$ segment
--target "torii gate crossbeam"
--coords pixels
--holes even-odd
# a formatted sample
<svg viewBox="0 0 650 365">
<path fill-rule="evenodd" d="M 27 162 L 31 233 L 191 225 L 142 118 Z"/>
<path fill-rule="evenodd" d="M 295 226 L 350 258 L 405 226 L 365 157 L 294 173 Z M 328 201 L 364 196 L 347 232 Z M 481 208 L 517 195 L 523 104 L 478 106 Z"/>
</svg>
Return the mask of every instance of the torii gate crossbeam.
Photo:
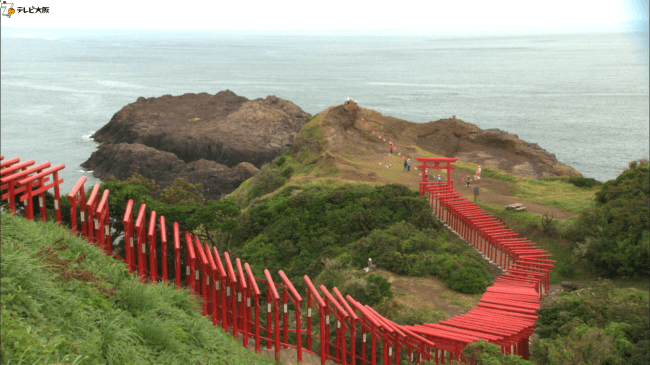
<svg viewBox="0 0 650 365">
<path fill-rule="evenodd" d="M 422 169 L 422 181 L 420 184 L 420 193 L 423 197 L 426 190 L 426 187 L 428 182 L 426 174 L 426 169 L 447 169 L 447 185 L 450 185 L 453 189 L 453 182 L 451 179 L 451 170 L 456 168 L 450 164 L 456 162 L 459 158 L 441 158 L 425 157 L 421 157 L 415 156 L 416 160 L 423 163 L 417 167 Z M 446 163 L 446 165 L 439 165 L 442 163 Z M 434 165 L 428 165 L 428 163 L 432 163 Z"/>
</svg>

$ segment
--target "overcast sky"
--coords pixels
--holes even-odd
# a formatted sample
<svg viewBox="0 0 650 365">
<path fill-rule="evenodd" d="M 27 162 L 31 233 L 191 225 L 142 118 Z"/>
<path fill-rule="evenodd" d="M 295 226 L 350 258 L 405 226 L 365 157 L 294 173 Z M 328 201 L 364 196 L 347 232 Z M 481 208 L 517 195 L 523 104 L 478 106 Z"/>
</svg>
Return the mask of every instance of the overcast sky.
<svg viewBox="0 0 650 365">
<path fill-rule="evenodd" d="M 316 1 L 311 0 L 286 0 L 264 1 L 255 0 L 215 1 L 182 1 L 176 0 L 142 1 L 34 0 L 9 0 L 6 5 L 13 3 L 15 11 L 20 7 L 49 7 L 49 13 L 26 14 L 17 12 L 10 17 L 1 16 L 2 27 L 48 28 L 125 29 L 214 30 L 359 30 L 428 29 L 448 32 L 474 30 L 496 31 L 521 30 L 528 32 L 555 30 L 579 30 L 583 29 L 604 30 L 618 29 L 627 30 L 647 26 L 648 12 L 648 0 L 430 0 L 367 1 L 343 0 Z"/>
</svg>

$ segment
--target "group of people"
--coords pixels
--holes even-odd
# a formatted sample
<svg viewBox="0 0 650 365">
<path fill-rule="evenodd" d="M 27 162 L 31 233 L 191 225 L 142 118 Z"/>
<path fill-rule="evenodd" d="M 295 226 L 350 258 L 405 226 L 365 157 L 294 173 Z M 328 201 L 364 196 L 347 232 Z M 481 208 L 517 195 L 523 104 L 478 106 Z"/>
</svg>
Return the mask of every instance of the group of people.
<svg viewBox="0 0 650 365">
<path fill-rule="evenodd" d="M 404 162 L 403 166 L 404 166 L 403 172 L 407 172 L 410 171 L 411 163 L 411 159 L 409 158 L 407 159 L 405 159 Z M 392 156 L 394 148 L 394 146 L 391 141 L 391 143 L 389 143 L 389 156 Z"/>
<path fill-rule="evenodd" d="M 407 172 L 410 171 L 411 161 L 410 159 L 406 159 L 404 162 L 404 168 L 403 172 Z"/>
<path fill-rule="evenodd" d="M 404 160 L 404 167 L 403 172 L 408 172 L 410 171 L 411 163 L 411 159 L 409 158 Z M 392 156 L 394 150 L 394 146 L 391 141 L 389 144 L 389 156 Z M 478 168 L 476 172 L 476 176 L 477 180 L 480 180 L 481 168 L 481 166 L 478 166 Z M 435 174 L 432 179 L 437 182 L 441 182 L 442 180 L 440 173 L 436 178 Z M 466 179 L 465 179 L 468 189 L 470 186 L 470 184 L 472 180 L 469 175 L 468 175 Z M 427 173 L 427 169 L 425 169 L 424 173 L 426 178 L 428 179 Z"/>
<path fill-rule="evenodd" d="M 437 178 L 435 174 L 432 177 L 432 182 L 441 182 L 442 180 L 442 178 L 440 174 L 437 175 Z M 428 169 L 425 169 L 424 173 L 425 175 L 425 177 L 428 181 Z"/>
<path fill-rule="evenodd" d="M 410 158 L 404 160 L 404 167 L 403 172 L 409 172 L 412 163 Z M 389 156 L 393 155 L 394 146 L 392 143 L 389 143 Z M 436 176 L 434 175 L 433 177 L 434 181 L 441 182 L 442 180 L 441 175 Z M 426 168 L 424 172 L 425 174 L 425 178 L 429 178 L 426 176 L 427 172 Z"/>
<path fill-rule="evenodd" d="M 404 167 L 403 172 L 409 172 L 411 165 L 411 159 L 409 158 L 404 160 Z M 389 142 L 389 156 L 392 156 L 395 148 L 392 142 Z M 478 166 L 476 173 L 476 179 L 480 181 L 481 170 L 481 166 Z M 442 179 L 441 175 L 437 175 L 437 178 L 434 174 L 433 180 L 441 183 Z M 460 179 L 466 181 L 468 189 L 472 180 L 468 174 L 467 179 Z M 427 168 L 423 173 L 428 180 L 427 172 Z M 352 100 L 348 95 L 348 103 Z M 374 129 L 371 133 L 375 133 Z"/>
</svg>

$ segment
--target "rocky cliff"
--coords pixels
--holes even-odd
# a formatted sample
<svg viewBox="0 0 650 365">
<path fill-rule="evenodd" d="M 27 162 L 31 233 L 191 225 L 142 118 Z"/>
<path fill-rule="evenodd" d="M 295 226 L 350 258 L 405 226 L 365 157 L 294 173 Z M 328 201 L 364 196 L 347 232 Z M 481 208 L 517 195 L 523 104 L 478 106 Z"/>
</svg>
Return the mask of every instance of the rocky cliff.
<svg viewBox="0 0 650 365">
<path fill-rule="evenodd" d="M 182 177 L 193 183 L 202 182 L 207 198 L 216 199 L 236 188 L 242 181 L 255 174 L 258 168 L 281 154 L 310 116 L 293 103 L 273 96 L 262 99 L 250 100 L 227 90 L 211 95 L 206 93 L 177 96 L 167 95 L 155 98 L 141 98 L 123 108 L 113 116 L 109 123 L 96 132 L 92 137 L 102 145 L 82 166 L 93 171 L 94 176 L 106 181 L 113 174 L 119 179 L 128 178 L 134 171 L 153 179 L 162 187 L 174 182 L 176 177 Z"/>
<path fill-rule="evenodd" d="M 168 95 L 157 98 L 141 98 L 116 113 L 108 124 L 94 134 L 93 138 L 102 145 L 82 166 L 93 171 L 96 177 L 106 181 L 112 174 L 119 179 L 127 179 L 134 172 L 153 179 L 162 187 L 174 182 L 176 177 L 182 177 L 192 183 L 202 182 L 207 199 L 218 199 L 232 191 L 244 181 L 257 173 L 262 164 L 269 162 L 282 153 L 285 146 L 293 145 L 294 155 L 304 147 L 324 151 L 330 160 L 343 153 L 353 153 L 357 156 L 383 154 L 388 151 L 388 141 L 392 141 L 400 152 L 412 158 L 425 152 L 447 157 L 456 157 L 461 160 L 531 178 L 550 176 L 582 176 L 579 172 L 557 161 L 556 157 L 536 144 L 520 140 L 518 136 L 496 129 L 483 130 L 472 124 L 453 118 L 422 124 L 414 123 L 383 115 L 373 110 L 363 108 L 352 102 L 328 108 L 314 118 L 322 134 L 322 143 L 305 137 L 294 139 L 310 116 L 291 102 L 271 96 L 264 99 L 248 100 L 229 91 L 224 91 L 214 95 L 203 93 L 173 97 Z"/>
</svg>

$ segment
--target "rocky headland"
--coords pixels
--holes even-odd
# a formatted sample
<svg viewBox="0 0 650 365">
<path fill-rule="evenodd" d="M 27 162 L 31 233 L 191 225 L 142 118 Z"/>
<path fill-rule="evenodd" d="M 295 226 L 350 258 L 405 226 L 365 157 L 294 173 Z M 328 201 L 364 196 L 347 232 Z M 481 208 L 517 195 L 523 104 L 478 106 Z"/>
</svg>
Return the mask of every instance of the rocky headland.
<svg viewBox="0 0 650 365">
<path fill-rule="evenodd" d="M 350 102 L 325 109 L 314 120 L 320 127 L 322 142 L 298 134 L 311 116 L 291 102 L 272 96 L 262 99 L 250 100 L 227 90 L 211 95 L 206 93 L 152 98 L 140 98 L 114 115 L 110 122 L 93 135 L 94 140 L 102 144 L 82 166 L 104 182 L 113 175 L 120 180 L 128 178 L 135 172 L 152 179 L 162 187 L 169 185 L 179 176 L 192 183 L 203 183 L 205 198 L 219 199 L 236 189 L 242 182 L 255 175 L 261 167 L 283 153 L 285 147 L 291 146 L 294 155 L 305 148 L 322 151 L 327 161 L 347 164 L 344 154 L 375 156 L 388 152 L 388 143 L 382 140 L 392 141 L 401 153 L 412 158 L 426 152 L 446 157 L 456 157 L 460 160 L 535 179 L 548 176 L 582 176 L 579 172 L 557 161 L 555 155 L 544 150 L 539 145 L 521 140 L 515 135 L 496 129 L 482 130 L 475 125 L 453 118 L 421 124 L 390 117 Z"/>
<path fill-rule="evenodd" d="M 388 152 L 388 141 L 392 141 L 400 152 L 411 158 L 419 155 L 424 151 L 445 157 L 457 157 L 461 161 L 476 163 L 484 167 L 497 169 L 517 175 L 536 179 L 549 176 L 561 176 L 582 177 L 578 171 L 558 161 L 555 155 L 543 149 L 537 144 L 520 140 L 517 135 L 494 129 L 483 130 L 475 125 L 455 118 L 443 119 L 426 123 L 414 123 L 383 115 L 376 111 L 360 107 L 354 102 L 331 107 L 320 113 L 319 118 L 325 143 L 321 148 L 328 150 L 330 159 L 345 151 L 360 156 L 370 151 L 383 154 Z M 293 151 L 310 141 L 297 139 L 294 143 Z"/>
<path fill-rule="evenodd" d="M 82 166 L 93 171 L 94 176 L 106 182 L 112 174 L 118 179 L 126 179 L 135 172 L 152 179 L 163 188 L 174 182 L 176 177 L 181 177 L 190 182 L 203 184 L 205 197 L 209 199 L 218 199 L 232 191 L 244 181 L 255 174 L 262 165 L 271 161 L 282 153 L 311 116 L 291 102 L 272 96 L 262 99 L 250 100 L 227 90 L 213 95 L 205 93 L 176 96 L 167 95 L 155 98 L 140 97 L 137 101 L 124 107 L 112 117 L 109 123 L 96 132 L 92 138 L 101 145 Z"/>
</svg>

